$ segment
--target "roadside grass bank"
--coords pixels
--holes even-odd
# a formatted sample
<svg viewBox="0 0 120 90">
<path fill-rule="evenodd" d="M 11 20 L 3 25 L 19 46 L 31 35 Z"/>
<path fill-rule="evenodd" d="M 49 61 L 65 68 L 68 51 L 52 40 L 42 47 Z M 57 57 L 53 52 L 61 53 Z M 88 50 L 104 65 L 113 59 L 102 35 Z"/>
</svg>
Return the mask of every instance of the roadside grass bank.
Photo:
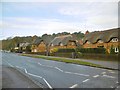
<svg viewBox="0 0 120 90">
<path fill-rule="evenodd" d="M 69 63 L 82 65 L 94 67 L 107 69 L 116 70 L 116 69 L 105 67 L 104 67 L 101 65 L 88 62 L 84 61 L 77 60 L 73 59 L 69 59 L 57 57 L 53 57 L 40 55 L 24 54 L 19 54 L 22 56 L 26 56 L 36 58 L 38 58 L 50 60 L 62 62 Z"/>
</svg>

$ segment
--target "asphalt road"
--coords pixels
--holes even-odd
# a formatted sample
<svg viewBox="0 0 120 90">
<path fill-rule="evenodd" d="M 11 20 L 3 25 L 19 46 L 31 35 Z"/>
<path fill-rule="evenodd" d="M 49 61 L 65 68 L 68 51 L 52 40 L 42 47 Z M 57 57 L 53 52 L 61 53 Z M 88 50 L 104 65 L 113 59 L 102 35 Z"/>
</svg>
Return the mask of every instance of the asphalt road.
<svg viewBox="0 0 120 90">
<path fill-rule="evenodd" d="M 59 62 L 42 59 L 28 57 L 22 56 L 17 55 L 19 54 L 7 53 L 2 53 L 2 65 L 3 65 L 15 68 L 27 76 L 28 76 L 39 85 L 42 85 L 47 88 L 118 88 L 118 71 L 114 70 L 110 70 L 98 68 L 91 67 L 87 66 L 72 64 L 65 63 L 63 62 Z"/>
</svg>

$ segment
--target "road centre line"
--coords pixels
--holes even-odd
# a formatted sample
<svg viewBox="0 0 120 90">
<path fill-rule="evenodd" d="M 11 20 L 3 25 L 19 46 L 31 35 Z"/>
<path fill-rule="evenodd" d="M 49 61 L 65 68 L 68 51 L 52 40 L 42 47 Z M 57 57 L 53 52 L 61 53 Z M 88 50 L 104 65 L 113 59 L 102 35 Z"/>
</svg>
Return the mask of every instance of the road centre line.
<svg viewBox="0 0 120 90">
<path fill-rule="evenodd" d="M 81 82 L 86 82 L 90 80 L 91 79 L 87 79 Z"/>
<path fill-rule="evenodd" d="M 49 67 L 54 68 L 64 73 L 73 74 L 83 76 L 90 76 L 85 74 L 76 73 L 65 71 L 57 67 L 50 66 L 44 65 L 41 64 L 41 63 L 37 63 L 42 66 L 46 66 Z"/>
<path fill-rule="evenodd" d="M 103 77 L 112 78 L 117 78 L 112 76 L 107 75 L 103 75 Z"/>
<path fill-rule="evenodd" d="M 64 73 L 73 74 L 83 76 L 90 76 L 88 75 L 77 73 L 69 72 L 65 71 Z"/>
<path fill-rule="evenodd" d="M 101 74 L 106 74 L 106 72 L 102 72 Z"/>
<path fill-rule="evenodd" d="M 96 75 L 92 77 L 94 77 L 95 78 L 100 76 L 98 75 Z"/>
<path fill-rule="evenodd" d="M 78 84 L 76 84 L 70 87 L 68 88 L 74 88 L 78 86 Z"/>
<path fill-rule="evenodd" d="M 61 68 L 55 67 L 56 69 L 62 72 L 64 71 L 60 69 Z"/>
</svg>

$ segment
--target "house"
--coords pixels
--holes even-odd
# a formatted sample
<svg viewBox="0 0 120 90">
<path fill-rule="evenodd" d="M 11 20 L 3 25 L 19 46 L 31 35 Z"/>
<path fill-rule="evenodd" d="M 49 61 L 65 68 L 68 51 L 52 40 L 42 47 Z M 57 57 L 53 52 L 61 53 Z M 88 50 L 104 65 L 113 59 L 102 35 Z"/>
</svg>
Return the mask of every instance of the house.
<svg viewBox="0 0 120 90">
<path fill-rule="evenodd" d="M 64 36 L 59 36 L 54 38 L 51 42 L 49 46 L 50 47 L 50 51 L 56 48 L 58 49 L 61 48 L 76 48 L 77 46 L 77 40 L 74 39 L 72 35 L 62 35 Z"/>
<path fill-rule="evenodd" d="M 44 38 L 38 38 L 34 41 L 32 45 L 31 52 L 47 52 L 49 50 L 49 46 L 48 46 L 50 42 L 52 39 L 51 37 L 48 37 Z"/>
<path fill-rule="evenodd" d="M 27 42 L 20 42 L 22 43 L 17 43 L 15 47 L 14 48 L 15 52 L 17 52 L 21 53 L 29 51 L 30 53 L 30 48 L 28 51 L 28 46 L 31 44 Z"/>
<path fill-rule="evenodd" d="M 86 33 L 84 38 L 83 39 L 83 48 L 93 48 L 104 47 L 107 51 L 109 54 L 112 47 L 113 48 L 115 53 L 118 53 L 119 51 L 118 47 L 120 46 L 120 41 L 118 39 L 118 32 L 120 32 L 120 28 L 115 28 L 113 29 L 101 31 L 95 31 L 90 33 Z"/>
</svg>

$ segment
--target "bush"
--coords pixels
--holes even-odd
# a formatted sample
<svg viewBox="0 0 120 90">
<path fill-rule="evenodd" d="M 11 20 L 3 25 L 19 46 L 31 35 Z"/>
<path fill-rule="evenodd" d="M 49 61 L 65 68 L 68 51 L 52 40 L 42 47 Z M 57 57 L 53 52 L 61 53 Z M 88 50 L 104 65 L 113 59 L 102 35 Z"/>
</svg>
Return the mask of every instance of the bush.
<svg viewBox="0 0 120 90">
<path fill-rule="evenodd" d="M 62 53 L 62 52 L 65 53 L 75 52 L 75 49 L 68 48 L 64 49 L 61 48 L 60 50 L 59 48 L 57 52 Z"/>
<path fill-rule="evenodd" d="M 85 53 L 91 53 L 104 54 L 106 53 L 106 49 L 104 48 L 100 48 L 102 47 L 98 48 L 76 48 L 77 53 L 78 52 Z"/>
<path fill-rule="evenodd" d="M 58 51 L 58 48 L 54 48 L 50 50 L 50 53 L 54 53 Z"/>
</svg>

